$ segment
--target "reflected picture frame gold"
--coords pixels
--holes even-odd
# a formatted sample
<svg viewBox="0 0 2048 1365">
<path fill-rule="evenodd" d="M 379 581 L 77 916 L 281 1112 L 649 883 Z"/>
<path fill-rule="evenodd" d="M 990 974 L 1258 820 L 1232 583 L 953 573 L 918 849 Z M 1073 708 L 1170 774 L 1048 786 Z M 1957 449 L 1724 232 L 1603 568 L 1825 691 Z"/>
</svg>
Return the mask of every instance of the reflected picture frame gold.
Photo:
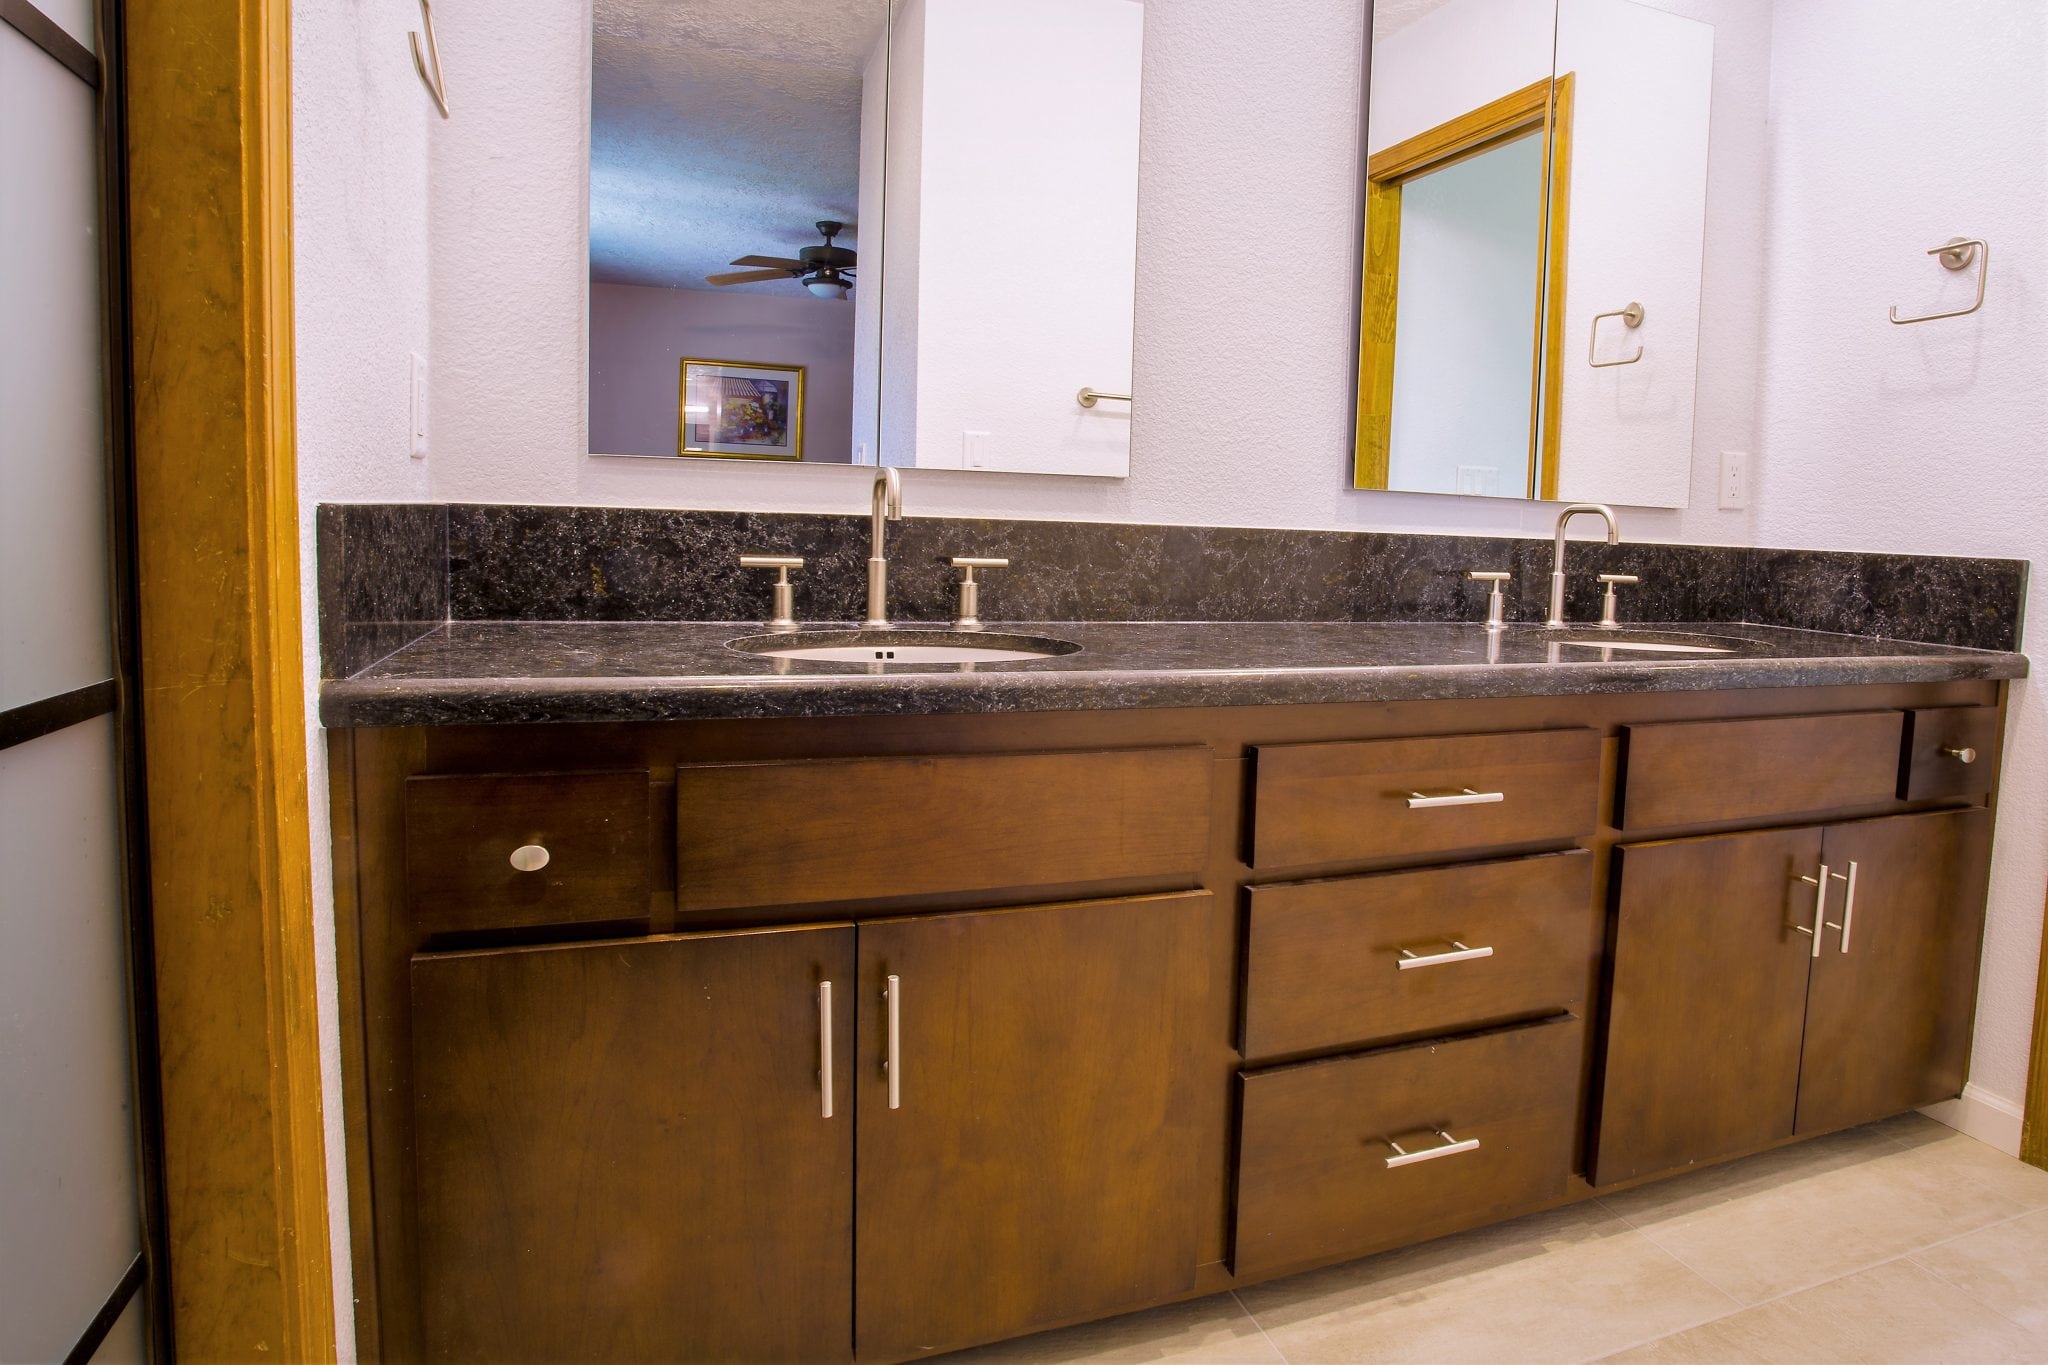
<svg viewBox="0 0 2048 1365">
<path fill-rule="evenodd" d="M 677 456 L 687 458 L 735 459 L 800 463 L 803 453 L 806 366 L 757 361 L 683 357 L 679 366 Z M 762 375 L 786 377 L 791 381 L 789 428 L 790 439 L 787 449 L 716 449 L 740 443 L 715 441 L 693 445 L 690 439 L 689 398 L 693 367 L 699 370 L 698 379 L 714 377 L 701 372 L 720 369 L 757 372 Z"/>
</svg>

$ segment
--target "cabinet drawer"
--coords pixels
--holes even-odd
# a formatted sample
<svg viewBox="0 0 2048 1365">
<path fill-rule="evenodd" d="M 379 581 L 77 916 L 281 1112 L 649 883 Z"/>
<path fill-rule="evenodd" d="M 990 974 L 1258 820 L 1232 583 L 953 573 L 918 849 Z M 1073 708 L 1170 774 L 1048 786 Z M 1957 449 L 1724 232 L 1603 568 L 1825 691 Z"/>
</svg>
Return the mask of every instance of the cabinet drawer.
<svg viewBox="0 0 2048 1365">
<path fill-rule="evenodd" d="M 1906 756 L 1898 793 L 1901 799 L 1914 800 L 1987 794 L 1995 787 L 2001 754 L 2000 713 L 1997 707 L 1950 707 L 1913 710 L 1906 713 Z"/>
<path fill-rule="evenodd" d="M 1593 856 L 1585 850 L 1529 858 L 1251 889 L 1243 1041 L 1247 1060 L 1364 1043 L 1392 1037 L 1447 1033 L 1505 1019 L 1564 1011 L 1582 1004 L 1601 950 L 1601 918 L 1592 901 Z"/>
<path fill-rule="evenodd" d="M 411 777 L 405 786 L 406 878 L 408 897 L 417 926 L 427 933 L 640 919 L 649 911 L 649 822 L 647 773 L 635 772 Z"/>
<path fill-rule="evenodd" d="M 1572 839 L 1590 833 L 1596 824 L 1599 777 L 1599 736 L 1593 731 L 1575 729 L 1350 742 L 1273 745 L 1257 747 L 1252 863 L 1260 867 L 1293 866 Z"/>
<path fill-rule="evenodd" d="M 1569 1017 L 1459 1038 L 1244 1075 L 1234 1270 L 1240 1276 L 1413 1242 L 1517 1214 L 1563 1196 L 1571 1167 L 1576 1114 L 1580 1104 L 1581 1022 Z"/>
<path fill-rule="evenodd" d="M 1822 812 L 1891 801 L 1897 793 L 1904 714 L 1884 711 L 1727 721 L 1683 722 L 1626 727 L 1626 754 L 1619 826 L 1632 830 Z"/>
<path fill-rule="evenodd" d="M 1116 881 L 1194 881 L 1205 864 L 1211 820 L 1212 751 L 1203 745 L 1152 749 L 798 761 L 685 766 L 676 771 L 679 905 L 683 911 L 872 900 L 919 895 Z"/>
</svg>

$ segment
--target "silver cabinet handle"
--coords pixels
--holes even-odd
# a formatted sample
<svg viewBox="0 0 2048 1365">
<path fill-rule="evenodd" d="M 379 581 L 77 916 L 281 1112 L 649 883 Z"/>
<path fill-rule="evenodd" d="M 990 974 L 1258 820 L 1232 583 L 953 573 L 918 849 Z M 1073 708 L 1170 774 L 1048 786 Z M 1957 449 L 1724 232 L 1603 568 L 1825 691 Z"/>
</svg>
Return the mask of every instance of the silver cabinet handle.
<svg viewBox="0 0 2048 1365">
<path fill-rule="evenodd" d="M 1493 946 L 1469 947 L 1460 941 L 1452 940 L 1455 951 L 1426 955 L 1419 955 L 1409 949 L 1401 949 L 1397 968 L 1403 971 L 1417 968 L 1491 957 L 1494 952 Z"/>
<path fill-rule="evenodd" d="M 1468 787 L 1455 793 L 1432 795 L 1419 792 L 1410 792 L 1405 800 L 1409 809 L 1426 809 L 1499 803 L 1504 802 L 1504 792 L 1478 792 Z"/>
<path fill-rule="evenodd" d="M 1443 1138 L 1445 1144 L 1415 1152 L 1408 1152 L 1399 1143 L 1386 1139 L 1387 1145 L 1393 1148 L 1396 1155 L 1384 1159 L 1386 1168 L 1391 1169 L 1433 1160 L 1479 1149 L 1481 1142 L 1477 1139 L 1457 1140 L 1450 1134 L 1442 1130 L 1435 1130 L 1438 1137 Z"/>
<path fill-rule="evenodd" d="M 1939 751 L 1944 756 L 1951 757 L 1966 765 L 1976 763 L 1978 756 L 1978 751 L 1973 747 L 1945 747 Z"/>
<path fill-rule="evenodd" d="M 551 855 L 544 846 L 536 844 L 527 844 L 519 847 L 512 851 L 509 858 L 510 865 L 519 872 L 532 872 L 542 870 L 550 863 Z"/>
<path fill-rule="evenodd" d="M 1801 875 L 1799 881 L 1816 886 L 1816 902 L 1812 927 L 1792 926 L 1796 932 L 1810 935 L 1813 941 L 1811 955 L 1816 960 L 1822 955 L 1821 931 L 1826 924 L 1825 913 L 1829 882 L 1833 875 L 1828 865 L 1822 863 L 1817 877 Z"/>
<path fill-rule="evenodd" d="M 1856 898 L 1858 863 L 1852 859 L 1848 865 L 1849 871 L 1846 877 L 1838 873 L 1832 874 L 1835 879 L 1846 883 L 1843 917 L 1839 924 L 1829 920 L 1828 926 L 1837 929 L 1840 935 L 1839 951 L 1843 954 L 1849 953 Z"/>
<path fill-rule="evenodd" d="M 884 1067 L 887 1079 L 888 1106 L 891 1110 L 900 1108 L 901 1096 L 900 1007 L 900 978 L 894 974 L 885 978 L 884 996 L 886 1019 L 886 1044 Z"/>
<path fill-rule="evenodd" d="M 820 1075 L 822 1096 L 821 1116 L 826 1119 L 834 1117 L 833 1042 L 831 1010 L 832 983 L 828 980 L 820 982 L 818 992 L 818 1005 L 820 1025 Z"/>
</svg>

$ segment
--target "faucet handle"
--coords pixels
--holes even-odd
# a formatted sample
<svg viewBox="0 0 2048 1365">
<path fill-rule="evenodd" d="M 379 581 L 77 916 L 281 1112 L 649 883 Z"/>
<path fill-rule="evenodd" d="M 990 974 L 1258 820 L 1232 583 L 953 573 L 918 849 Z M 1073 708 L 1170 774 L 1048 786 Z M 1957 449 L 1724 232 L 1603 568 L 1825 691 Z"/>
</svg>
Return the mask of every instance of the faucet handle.
<svg viewBox="0 0 2048 1365">
<path fill-rule="evenodd" d="M 1596 580 L 1605 585 L 1600 626 L 1613 629 L 1618 626 L 1617 613 L 1618 606 L 1617 587 L 1637 584 L 1641 581 L 1640 576 L 1631 574 L 1599 574 Z"/>
<path fill-rule="evenodd" d="M 983 626 L 978 616 L 978 602 L 979 584 L 975 577 L 976 569 L 1008 568 L 1010 561 L 1006 558 L 954 557 L 949 561 L 952 567 L 964 570 L 959 585 L 959 612 L 954 625 L 957 630 L 978 630 Z"/>
<path fill-rule="evenodd" d="M 1488 602 L 1487 628 L 1492 631 L 1499 631 L 1504 625 L 1504 586 L 1513 576 L 1507 571 L 1468 571 L 1466 576 L 1469 580 L 1488 583 L 1491 589 Z"/>
<path fill-rule="evenodd" d="M 797 624 L 793 617 L 793 589 L 788 576 L 790 570 L 803 568 L 805 562 L 804 558 L 792 556 L 748 555 L 739 555 L 738 563 L 743 568 L 774 569 L 778 571 L 773 587 L 773 615 L 767 624 L 773 629 L 794 629 Z"/>
</svg>

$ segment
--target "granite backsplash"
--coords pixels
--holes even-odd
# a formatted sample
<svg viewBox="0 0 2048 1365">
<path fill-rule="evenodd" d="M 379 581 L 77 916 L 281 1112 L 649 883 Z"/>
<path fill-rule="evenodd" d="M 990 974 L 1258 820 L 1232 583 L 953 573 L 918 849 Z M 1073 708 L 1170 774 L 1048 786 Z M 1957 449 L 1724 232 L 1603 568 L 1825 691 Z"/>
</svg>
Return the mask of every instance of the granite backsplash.
<svg viewBox="0 0 2048 1365">
<path fill-rule="evenodd" d="M 759 621 L 768 612 L 770 574 L 737 567 L 740 553 L 797 554 L 808 562 L 793 575 L 799 619 L 847 622 L 863 615 L 869 526 L 866 516 L 504 505 L 350 504 L 321 506 L 317 518 L 323 675 L 352 674 L 446 620 Z M 985 572 L 981 609 L 984 620 L 1450 621 L 1483 619 L 1486 593 L 1465 570 L 1509 570 L 1509 619 L 1540 622 L 1548 605 L 1549 539 L 912 517 L 890 526 L 891 616 L 902 621 L 946 621 L 955 607 L 953 555 L 1010 558 L 1010 568 Z M 2025 561 L 1728 547 L 1573 541 L 1570 552 L 1569 616 L 1598 619 L 1598 573 L 1635 573 L 1643 582 L 1623 589 L 1624 620 L 1759 623 L 1988 649 L 2018 649 L 2028 566 Z"/>
</svg>

